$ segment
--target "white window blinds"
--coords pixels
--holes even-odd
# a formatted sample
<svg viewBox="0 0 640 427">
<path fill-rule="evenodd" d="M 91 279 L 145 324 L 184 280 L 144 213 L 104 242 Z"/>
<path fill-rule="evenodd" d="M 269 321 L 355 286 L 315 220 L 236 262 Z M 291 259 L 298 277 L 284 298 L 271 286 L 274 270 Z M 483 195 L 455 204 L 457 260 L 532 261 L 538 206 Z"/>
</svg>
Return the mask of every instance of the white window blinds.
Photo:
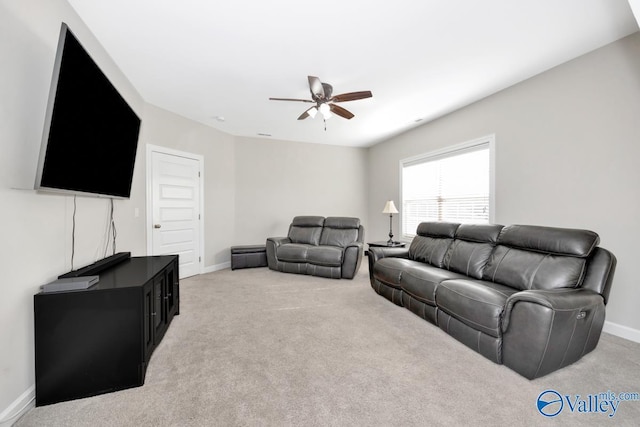
<svg viewBox="0 0 640 427">
<path fill-rule="evenodd" d="M 413 237 L 418 224 L 425 221 L 443 221 L 465 223 L 489 223 L 490 191 L 490 146 L 487 142 L 431 156 L 427 156 L 402 163 L 402 230 L 405 237 Z"/>
</svg>

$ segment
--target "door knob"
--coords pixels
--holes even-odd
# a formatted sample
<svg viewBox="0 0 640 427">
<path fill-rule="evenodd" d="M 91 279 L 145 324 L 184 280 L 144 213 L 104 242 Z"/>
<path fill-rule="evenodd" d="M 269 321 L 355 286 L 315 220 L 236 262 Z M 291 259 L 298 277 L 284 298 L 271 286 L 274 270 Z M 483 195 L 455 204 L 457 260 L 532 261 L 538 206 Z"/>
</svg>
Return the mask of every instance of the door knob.
<svg viewBox="0 0 640 427">
<path fill-rule="evenodd" d="M 158 229 L 161 228 L 161 224 L 154 224 L 154 228 Z"/>
</svg>

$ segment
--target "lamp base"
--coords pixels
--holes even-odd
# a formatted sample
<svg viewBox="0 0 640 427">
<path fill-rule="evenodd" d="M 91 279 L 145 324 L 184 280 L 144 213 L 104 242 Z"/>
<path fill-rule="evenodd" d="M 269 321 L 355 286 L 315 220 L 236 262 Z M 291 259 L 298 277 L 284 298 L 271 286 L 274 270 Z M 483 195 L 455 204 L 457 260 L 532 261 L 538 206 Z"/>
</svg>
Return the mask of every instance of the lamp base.
<svg viewBox="0 0 640 427">
<path fill-rule="evenodd" d="M 396 243 L 393 239 L 393 235 L 390 229 L 389 238 L 387 242 L 387 245 L 390 246 L 394 245 Z"/>
<path fill-rule="evenodd" d="M 389 240 L 387 242 L 387 246 L 392 246 L 396 244 L 395 240 L 394 242 L 393 240 L 392 221 L 392 214 L 390 214 L 389 217 L 390 218 L 389 221 L 390 230 L 388 236 L 389 236 Z"/>
</svg>

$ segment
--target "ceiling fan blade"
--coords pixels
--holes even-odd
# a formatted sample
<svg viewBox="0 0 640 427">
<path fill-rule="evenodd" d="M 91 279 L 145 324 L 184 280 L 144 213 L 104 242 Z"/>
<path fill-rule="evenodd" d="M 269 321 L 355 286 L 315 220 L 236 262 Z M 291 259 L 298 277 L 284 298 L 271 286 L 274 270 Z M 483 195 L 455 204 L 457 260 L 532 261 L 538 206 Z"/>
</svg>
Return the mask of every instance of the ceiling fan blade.
<svg viewBox="0 0 640 427">
<path fill-rule="evenodd" d="M 328 104 L 331 112 L 342 117 L 346 119 L 350 119 L 354 117 L 354 114 L 353 114 L 344 108 L 334 104 Z"/>
<path fill-rule="evenodd" d="M 269 100 L 284 101 L 295 101 L 300 102 L 315 103 L 314 101 L 302 99 L 283 98 L 269 98 Z"/>
<path fill-rule="evenodd" d="M 311 107 L 301 114 L 298 118 L 298 120 L 303 120 L 310 116 L 309 111 L 317 107 L 313 106 L 315 107 Z"/>
<path fill-rule="evenodd" d="M 324 88 L 322 83 L 318 77 L 308 76 L 309 87 L 314 101 L 318 99 L 324 99 L 325 95 Z"/>
<path fill-rule="evenodd" d="M 330 101 L 335 102 L 343 102 L 356 100 L 368 98 L 372 97 L 371 91 L 361 91 L 357 92 L 353 92 L 341 94 L 337 95 L 330 99 Z"/>
<path fill-rule="evenodd" d="M 333 89 L 332 85 L 331 85 L 327 83 L 322 83 L 322 85 L 324 92 L 324 98 L 326 99 L 330 99 L 332 95 Z"/>
</svg>

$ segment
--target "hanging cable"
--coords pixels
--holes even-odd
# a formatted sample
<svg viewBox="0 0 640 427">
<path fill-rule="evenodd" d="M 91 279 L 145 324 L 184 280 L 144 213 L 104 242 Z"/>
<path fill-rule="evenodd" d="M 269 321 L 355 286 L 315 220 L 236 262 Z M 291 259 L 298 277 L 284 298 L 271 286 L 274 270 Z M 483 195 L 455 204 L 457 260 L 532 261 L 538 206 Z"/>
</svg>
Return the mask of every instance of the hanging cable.
<svg viewBox="0 0 640 427">
<path fill-rule="evenodd" d="M 117 234 L 115 222 L 114 217 L 114 201 L 112 197 L 111 200 L 111 213 L 110 217 L 111 221 L 112 239 L 112 254 L 115 255 L 116 251 L 116 240 Z"/>
<path fill-rule="evenodd" d="M 111 233 L 111 229 L 112 223 L 110 218 L 111 214 L 108 214 L 109 216 L 108 220 L 106 225 L 107 225 L 105 232 L 104 239 L 104 249 L 103 253 L 102 258 L 106 258 L 108 252 L 109 246 L 110 241 L 111 241 L 110 237 Z"/>
<path fill-rule="evenodd" d="M 113 198 L 110 198 L 109 215 L 105 237 L 105 242 L 103 258 L 107 257 L 109 247 L 109 243 L 111 243 L 112 249 L 112 254 L 115 254 L 116 250 L 116 240 L 117 234 L 114 217 L 114 202 Z"/>
<path fill-rule="evenodd" d="M 75 239 L 76 217 L 76 207 L 77 209 L 76 200 L 76 195 L 74 195 L 73 200 L 73 206 L 72 225 L 72 229 L 71 256 L 71 269 L 73 272 L 74 266 L 75 244 Z"/>
</svg>

